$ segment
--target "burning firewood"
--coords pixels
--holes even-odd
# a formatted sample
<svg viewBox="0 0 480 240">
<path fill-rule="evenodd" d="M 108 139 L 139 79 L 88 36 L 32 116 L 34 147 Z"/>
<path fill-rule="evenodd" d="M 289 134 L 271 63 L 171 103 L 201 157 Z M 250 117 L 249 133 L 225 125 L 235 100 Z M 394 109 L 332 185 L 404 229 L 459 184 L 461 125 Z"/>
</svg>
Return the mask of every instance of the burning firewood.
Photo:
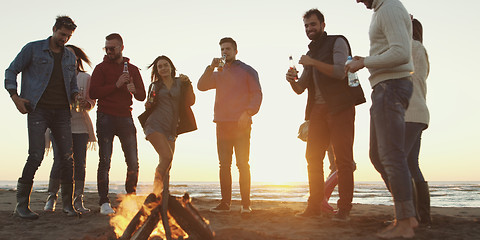
<svg viewBox="0 0 480 240">
<path fill-rule="evenodd" d="M 208 221 L 202 217 L 196 208 L 191 204 L 191 200 L 187 192 L 179 201 L 176 197 L 170 196 L 169 203 L 169 212 L 185 232 L 189 233 L 189 239 L 194 239 L 209 240 L 213 239 L 215 235 L 209 225 Z"/>
<path fill-rule="evenodd" d="M 144 216 L 148 215 L 148 211 L 149 213 L 154 207 L 158 205 L 156 195 L 152 193 L 147 196 L 147 197 L 144 202 L 144 203 L 137 213 L 130 222 L 126 228 L 123 234 L 119 239 L 120 240 L 126 240 L 130 239 L 132 235 L 137 229 L 141 222 L 141 218 Z"/>
<path fill-rule="evenodd" d="M 196 208 L 192 205 L 188 194 L 186 194 L 181 198 L 179 198 L 169 195 L 168 202 L 168 211 L 173 218 L 174 219 L 167 219 L 168 223 L 166 225 L 173 229 L 171 238 L 168 235 L 167 239 L 184 239 L 188 233 L 188 239 L 195 240 L 212 240 L 214 237 L 214 233 L 209 226 L 208 221 L 201 217 Z M 118 239 L 127 240 L 147 240 L 157 226 L 161 219 L 161 215 L 162 205 L 153 193 L 148 196 L 143 205 L 130 222 L 120 238 Z"/>
<path fill-rule="evenodd" d="M 155 228 L 160 220 L 161 216 L 160 218 L 161 205 L 158 205 L 158 206 L 154 208 L 151 212 L 151 213 L 147 219 L 134 235 L 129 239 L 132 240 L 147 240 L 150 236 L 152 232 Z"/>
</svg>

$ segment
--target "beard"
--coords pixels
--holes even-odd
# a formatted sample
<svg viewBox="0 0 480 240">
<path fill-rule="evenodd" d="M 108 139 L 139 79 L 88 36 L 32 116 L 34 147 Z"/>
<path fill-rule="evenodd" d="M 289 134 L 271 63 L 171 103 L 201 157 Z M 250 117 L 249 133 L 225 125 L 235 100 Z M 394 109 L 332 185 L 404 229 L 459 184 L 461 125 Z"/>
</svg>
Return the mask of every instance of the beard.
<svg viewBox="0 0 480 240">
<path fill-rule="evenodd" d="M 307 32 L 307 37 L 311 40 L 315 40 L 319 38 L 323 33 L 324 32 L 318 31 L 314 31 L 312 35 L 312 31 L 308 33 Z"/>
<path fill-rule="evenodd" d="M 114 61 L 119 59 L 123 56 L 119 53 L 114 53 L 116 54 L 107 54 L 107 56 L 110 60 Z"/>
</svg>

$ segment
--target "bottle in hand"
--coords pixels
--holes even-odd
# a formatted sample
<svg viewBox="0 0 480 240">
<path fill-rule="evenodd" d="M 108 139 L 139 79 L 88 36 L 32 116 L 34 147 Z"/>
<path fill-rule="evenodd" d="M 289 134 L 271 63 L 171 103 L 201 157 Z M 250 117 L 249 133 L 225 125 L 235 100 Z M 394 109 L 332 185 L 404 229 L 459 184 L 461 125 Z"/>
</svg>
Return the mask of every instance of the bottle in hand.
<svg viewBox="0 0 480 240">
<path fill-rule="evenodd" d="M 226 62 L 226 54 L 223 54 L 222 58 L 220 59 L 218 67 L 217 66 L 218 71 L 223 71 L 223 67 L 225 66 Z"/>
<path fill-rule="evenodd" d="M 289 56 L 290 65 L 290 69 L 292 69 L 296 71 L 297 72 L 294 61 L 293 62 L 293 57 L 291 56 Z M 299 73 L 296 73 L 295 80 L 296 80 L 298 79 L 298 75 L 297 74 Z"/>
<path fill-rule="evenodd" d="M 359 86 L 359 81 L 358 76 L 356 72 L 354 73 L 348 71 L 348 85 L 351 87 L 355 87 Z M 347 60 L 345 64 L 345 65 L 349 64 L 352 60 L 352 57 L 350 56 L 348 56 Z"/>
<path fill-rule="evenodd" d="M 156 89 L 155 84 L 152 84 L 151 89 L 150 87 L 150 91 L 148 95 L 148 101 L 149 103 L 153 103 L 155 102 L 156 94 Z"/>
<path fill-rule="evenodd" d="M 129 72 L 128 67 L 128 63 L 126 62 L 124 62 L 123 73 L 127 73 L 128 75 Z"/>
</svg>

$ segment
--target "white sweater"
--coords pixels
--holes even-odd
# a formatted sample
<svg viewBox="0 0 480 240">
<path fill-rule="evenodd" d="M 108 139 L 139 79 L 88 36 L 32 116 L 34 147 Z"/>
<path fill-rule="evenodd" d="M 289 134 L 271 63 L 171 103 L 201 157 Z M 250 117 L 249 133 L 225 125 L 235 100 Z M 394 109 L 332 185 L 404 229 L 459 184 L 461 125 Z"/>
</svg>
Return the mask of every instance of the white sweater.
<svg viewBox="0 0 480 240">
<path fill-rule="evenodd" d="M 372 6 L 374 10 L 369 31 L 370 43 L 370 51 L 369 56 L 365 58 L 364 63 L 371 75 L 369 79 L 372 87 L 385 80 L 401 78 L 409 76 L 413 71 L 413 63 L 411 54 L 412 36 L 412 26 L 410 17 L 407 11 L 403 5 L 399 0 L 373 0 Z"/>
<path fill-rule="evenodd" d="M 410 100 L 409 106 L 405 113 L 405 122 L 410 122 L 423 123 L 428 125 L 430 118 L 428 109 L 426 103 L 426 95 L 427 91 L 426 80 L 428 76 L 429 72 L 429 65 L 428 56 L 426 51 L 423 45 L 419 41 L 413 40 L 412 47 L 413 59 L 415 70 L 412 76 L 413 86 L 413 92 L 412 96 Z"/>
<path fill-rule="evenodd" d="M 75 109 L 71 109 L 71 127 L 72 133 L 89 133 L 89 141 L 91 142 L 95 141 L 95 134 L 93 129 L 93 125 L 88 113 L 90 109 L 80 112 L 76 112 Z M 79 94 L 82 94 L 82 97 L 88 101 L 93 108 L 96 102 L 89 97 L 90 75 L 84 72 L 79 72 L 77 75 L 77 83 L 79 91 Z"/>
</svg>

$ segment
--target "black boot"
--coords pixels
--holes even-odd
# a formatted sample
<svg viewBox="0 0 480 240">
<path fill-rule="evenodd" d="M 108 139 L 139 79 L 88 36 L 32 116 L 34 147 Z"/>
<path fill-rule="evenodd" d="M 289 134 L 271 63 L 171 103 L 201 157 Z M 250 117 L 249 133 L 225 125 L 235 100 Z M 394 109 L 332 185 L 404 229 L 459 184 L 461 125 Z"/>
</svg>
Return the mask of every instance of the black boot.
<svg viewBox="0 0 480 240">
<path fill-rule="evenodd" d="M 430 196 L 428 182 L 416 182 L 416 188 L 418 197 L 418 201 L 417 203 L 420 220 L 420 224 L 428 226 L 432 223 L 430 211 Z"/>
<path fill-rule="evenodd" d="M 60 179 L 58 179 L 50 178 L 49 183 L 48 190 L 48 194 L 47 201 L 43 210 L 51 212 L 55 211 L 55 207 L 57 200 L 58 196 L 57 194 L 60 187 Z"/>
<path fill-rule="evenodd" d="M 33 184 L 33 182 L 31 183 L 22 183 L 21 184 L 20 179 L 17 184 L 17 192 L 16 196 L 17 200 L 17 204 L 15 209 L 14 212 L 15 215 L 25 219 L 38 219 L 39 215 L 31 210 L 29 207 L 30 197 L 31 192 Z"/>
<path fill-rule="evenodd" d="M 84 186 L 85 182 L 83 181 L 75 181 L 74 201 L 74 208 L 79 212 L 83 214 L 84 213 L 90 212 L 90 209 L 84 207 L 83 203 L 84 191 Z"/>
<path fill-rule="evenodd" d="M 61 191 L 63 207 L 63 212 L 67 213 L 68 216 L 76 216 L 80 215 L 73 207 L 72 203 L 73 191 L 73 183 L 62 183 L 61 186 Z"/>
</svg>

